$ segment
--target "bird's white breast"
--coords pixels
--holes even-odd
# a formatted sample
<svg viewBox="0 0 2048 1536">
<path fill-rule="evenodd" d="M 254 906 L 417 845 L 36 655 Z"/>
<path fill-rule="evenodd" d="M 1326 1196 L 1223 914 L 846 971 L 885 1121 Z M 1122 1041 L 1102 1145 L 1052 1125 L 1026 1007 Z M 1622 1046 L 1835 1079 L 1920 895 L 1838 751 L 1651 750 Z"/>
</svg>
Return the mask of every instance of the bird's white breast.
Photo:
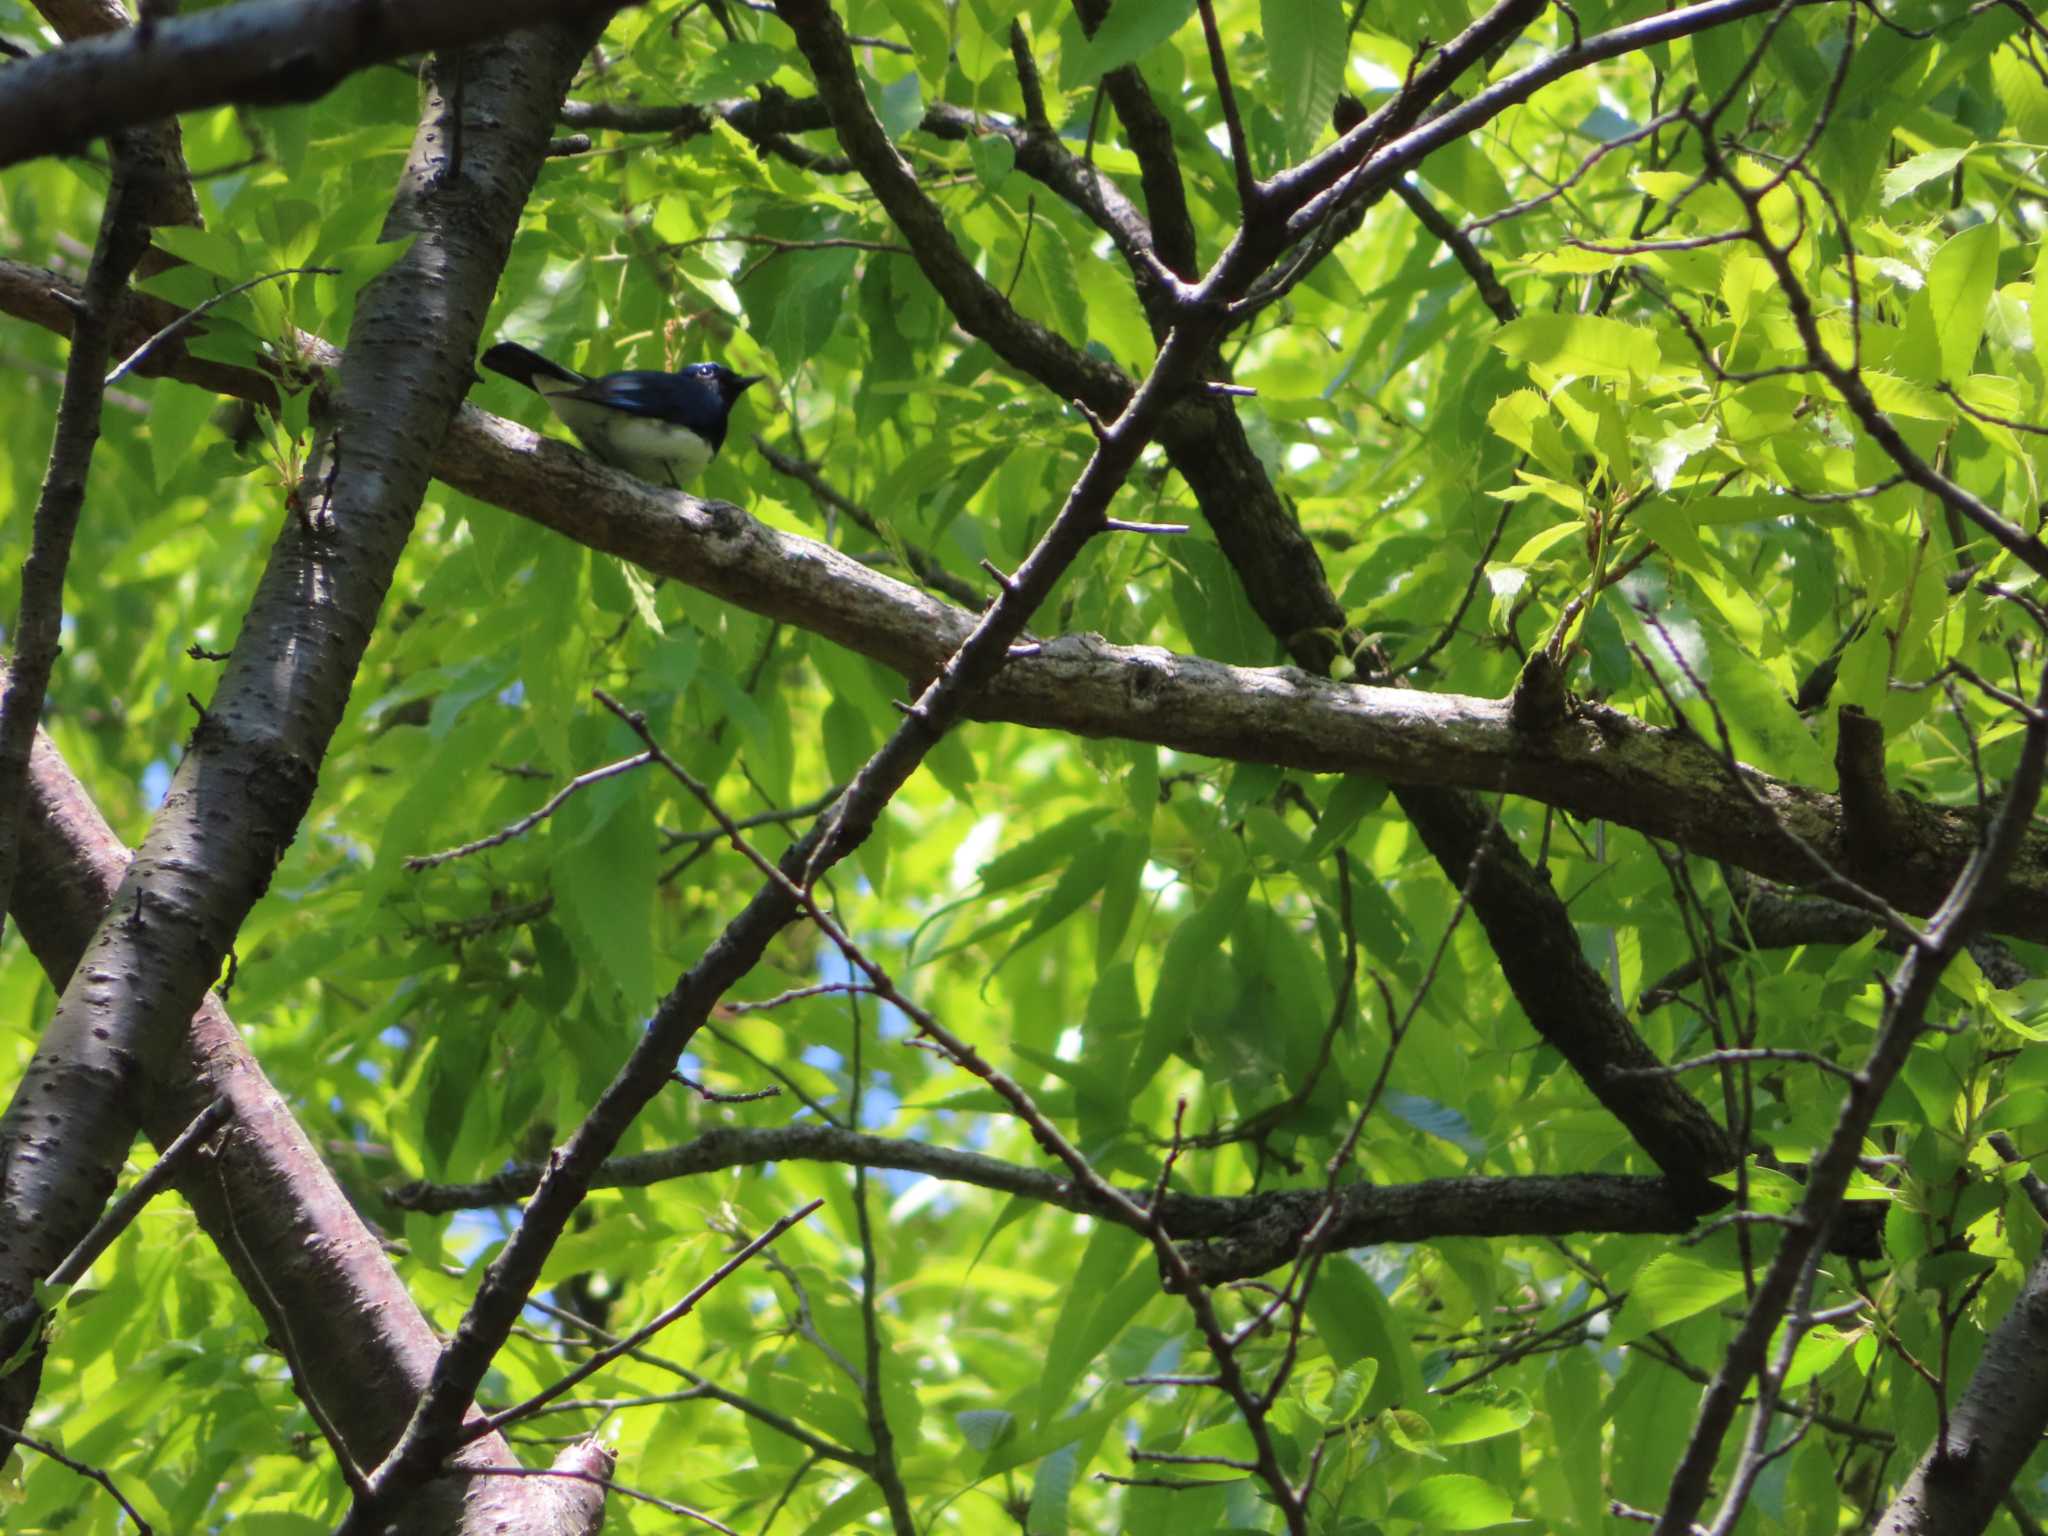
<svg viewBox="0 0 2048 1536">
<path fill-rule="evenodd" d="M 682 486 L 706 468 L 713 454 L 708 444 L 694 432 L 680 425 L 651 418 L 628 415 L 580 400 L 550 394 L 547 401 L 555 413 L 594 454 L 606 462 L 653 483 Z"/>
</svg>

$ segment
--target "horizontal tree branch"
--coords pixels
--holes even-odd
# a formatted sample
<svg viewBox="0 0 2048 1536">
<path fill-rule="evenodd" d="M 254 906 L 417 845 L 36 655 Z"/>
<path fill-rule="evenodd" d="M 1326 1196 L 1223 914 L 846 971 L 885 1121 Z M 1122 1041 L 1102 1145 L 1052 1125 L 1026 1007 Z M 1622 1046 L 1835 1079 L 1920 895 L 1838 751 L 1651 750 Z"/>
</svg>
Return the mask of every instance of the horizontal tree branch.
<svg viewBox="0 0 2048 1536">
<path fill-rule="evenodd" d="M 1732 783 L 1718 754 L 1685 731 L 1655 727 L 1603 706 L 1587 705 L 1539 736 L 1513 726 L 1508 701 L 1329 682 L 1292 668 L 1240 668 L 1151 647 L 1117 647 L 1093 635 L 1068 635 L 1010 662 L 975 701 L 975 715 L 1091 736 L 1138 740 L 1201 755 L 1325 773 L 1367 773 L 1401 784 L 1504 791 L 1644 832 L 1787 884 L 1801 884 L 1813 874 L 1794 837 L 1840 862 L 1847 837 L 1839 797 L 1744 766 L 1747 795 Z M 528 430 L 466 407 L 444 444 L 436 470 L 456 488 L 681 582 L 829 638 L 917 681 L 931 676 L 974 617 L 809 539 L 769 529 L 730 504 L 681 500 L 620 476 Z M 1931 913 L 1978 841 L 1975 812 L 1930 806 L 1902 794 L 1896 844 L 1873 861 L 1872 887 L 1904 911 Z M 2048 836 L 2031 831 L 1987 926 L 2022 938 L 2048 939 Z"/>
<path fill-rule="evenodd" d="M 1604 706 L 1586 705 L 1540 736 L 1515 729 L 1506 700 L 1329 682 L 1292 668 L 1240 668 L 1150 647 L 1118 647 L 1092 635 L 1069 635 L 1010 662 L 975 700 L 976 716 L 1081 734 L 1143 741 L 1194 754 L 1322 773 L 1366 773 L 1400 784 L 1503 791 L 1643 832 L 1791 886 L 1811 881 L 1812 867 L 1791 837 L 1845 863 L 1850 839 L 1838 796 L 1745 766 L 1749 795 L 1732 784 L 1718 754 L 1683 731 L 1656 727 Z M 932 675 L 972 626 L 975 617 L 813 540 L 769 528 L 733 505 L 679 497 L 630 478 L 517 424 L 465 405 L 443 442 L 434 471 L 451 486 L 652 572 L 827 638 L 918 682 Z M 1870 888 L 1906 912 L 1931 913 L 1978 841 L 1976 812 L 1931 806 L 1900 792 L 1893 848 L 1857 851 Z M 2048 940 L 2048 837 L 2033 829 L 1988 910 L 1986 929 L 2032 940 Z M 43 268 L 0 260 L 0 309 L 52 327 L 77 287 Z M 275 397 L 263 374 L 200 362 L 168 349 L 151 360 L 178 376 L 256 398 Z M 300 338 L 302 353 L 312 365 L 332 367 L 341 354 L 315 338 Z"/>
<path fill-rule="evenodd" d="M 1555 1236 L 1588 1232 L 1682 1232 L 1690 1229 L 1697 1208 L 1673 1182 L 1655 1176 L 1589 1175 L 1446 1178 L 1392 1186 L 1353 1184 L 1340 1191 L 1337 1217 L 1323 1239 L 1333 1250 L 1395 1241 L 1420 1242 L 1455 1236 Z M 900 1170 L 1013 1194 L 1082 1214 L 1121 1221 L 1119 1213 L 1060 1173 L 1017 1165 L 971 1151 L 811 1124 L 772 1128 L 719 1127 L 675 1148 L 608 1159 L 592 1181 L 592 1188 L 640 1187 L 729 1168 L 800 1159 Z M 1295 1259 L 1302 1237 L 1323 1213 L 1326 1192 L 1318 1186 L 1225 1197 L 1168 1192 L 1159 1204 L 1160 1215 L 1202 1283 L 1214 1284 L 1264 1273 Z M 386 1191 L 388 1201 L 402 1209 L 432 1213 L 514 1203 L 537 1187 L 542 1167 L 517 1163 L 480 1183 L 439 1185 L 418 1181 Z M 1153 1190 L 1133 1186 L 1128 1199 L 1149 1208 Z"/>
<path fill-rule="evenodd" d="M 259 0 L 156 22 L 150 27 L 88 37 L 9 66 L 0 78 L 0 165 L 78 149 L 97 136 L 138 123 L 227 102 L 255 104 L 314 100 L 357 69 L 398 56 L 466 45 L 528 25 L 603 17 L 620 8 L 624 0 L 443 0 L 427 6 L 406 0 Z"/>
</svg>

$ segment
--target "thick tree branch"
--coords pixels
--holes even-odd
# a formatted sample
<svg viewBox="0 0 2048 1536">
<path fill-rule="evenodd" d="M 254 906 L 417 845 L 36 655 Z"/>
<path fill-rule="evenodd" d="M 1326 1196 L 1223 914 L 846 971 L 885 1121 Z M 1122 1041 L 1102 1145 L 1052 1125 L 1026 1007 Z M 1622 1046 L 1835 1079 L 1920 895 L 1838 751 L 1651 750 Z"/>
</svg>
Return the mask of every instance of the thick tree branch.
<svg viewBox="0 0 2048 1536">
<path fill-rule="evenodd" d="M 1698 1210 L 1670 1180 L 1626 1175 L 1445 1178 L 1395 1186 L 1346 1185 L 1325 1240 L 1332 1249 L 1463 1236 L 1551 1236 L 1585 1232 L 1684 1232 Z M 776 1128 L 719 1127 L 680 1146 L 607 1160 L 592 1180 L 591 1188 L 633 1188 L 735 1167 L 801 1158 L 912 1172 L 1029 1198 L 1076 1213 L 1122 1221 L 1120 1212 L 1060 1173 L 1012 1164 L 973 1151 L 807 1124 Z M 1320 1186 L 1234 1196 L 1207 1196 L 1169 1192 L 1158 1204 L 1159 1213 L 1203 1283 L 1213 1284 L 1263 1273 L 1295 1260 L 1303 1235 L 1324 1214 L 1325 1191 Z M 517 1202 L 532 1192 L 545 1169 L 517 1163 L 482 1183 L 461 1185 L 405 1184 L 386 1193 L 400 1209 L 437 1213 Z M 1152 1190 L 1131 1187 L 1126 1196 L 1149 1208 Z"/>
<path fill-rule="evenodd" d="M 437 1338 L 369 1229 L 247 1047 L 244 1036 L 211 992 L 185 1027 L 179 1052 L 140 1084 L 143 1128 L 159 1148 L 166 1148 L 211 1101 L 226 1105 L 232 1128 L 206 1160 L 185 1170 L 178 1187 L 290 1364 L 296 1390 L 347 1460 L 360 1465 L 395 1437 L 405 1409 L 424 1384 L 440 1348 Z M 46 736 L 37 736 L 21 843 L 23 887 L 14 914 L 24 938 L 56 988 L 65 986 L 119 886 L 130 857 Z M 491 1487 L 469 1502 L 457 1532 L 482 1534 L 512 1510 L 504 1490 Z M 449 1526 L 437 1503 L 425 1501 L 401 1522 L 402 1536 L 446 1536 Z M 498 1460 L 510 1460 L 510 1448 L 496 1442 L 483 1449 Z M 538 1529 L 522 1517 L 516 1530 Z"/>
<path fill-rule="evenodd" d="M 134 1135 L 137 1085 L 170 1077 L 185 1052 L 186 1024 L 297 827 L 430 473 L 434 445 L 469 384 L 476 341 L 564 86 L 596 32 L 588 28 L 530 32 L 463 52 L 464 95 L 471 113 L 462 166 L 447 164 L 450 99 L 430 76 L 422 120 L 386 232 L 416 235 L 406 254 L 360 296 L 353 328 L 357 341 L 332 382 L 332 425 L 260 582 L 224 676 L 146 838 L 74 974 L 7 1114 L 5 1303 L 16 1302 L 91 1220 Z M 525 1529 L 564 1494 L 506 1496 L 515 1484 L 448 1477 L 417 1501 L 421 1519 L 438 1507 L 445 1527 L 479 1511 Z"/>
<path fill-rule="evenodd" d="M 1790 886 L 1812 879 L 1812 867 L 1788 840 L 1789 833 L 1826 852 L 1842 850 L 1848 837 L 1837 795 L 1745 767 L 1762 806 L 1730 785 L 1716 755 L 1688 736 L 1591 704 L 1536 740 L 1513 730 L 1505 700 L 1328 682 L 1292 668 L 1243 668 L 1078 634 L 1051 640 L 1039 655 L 1012 660 L 974 703 L 973 715 L 1092 736 L 1144 741 L 1196 754 L 1322 773 L 1370 772 L 1401 786 L 1451 786 L 1509 793 L 1644 832 Z M 678 498 L 619 474 L 532 430 L 465 405 L 441 445 L 434 472 L 449 485 L 573 539 L 756 613 L 817 633 L 913 679 L 929 678 L 973 624 L 973 616 L 815 541 L 769 528 L 730 504 Z M 1975 845 L 1979 824 L 1970 812 L 1928 805 L 1901 793 L 1910 831 L 1873 879 L 1873 889 L 1903 911 L 1930 914 Z M 2048 837 L 2032 832 L 2004 890 L 1993 897 L 1986 928 L 2029 940 L 2048 941 Z M 0 261 L 0 309 L 54 327 L 72 285 L 44 269 Z M 265 376 L 171 353 L 154 361 L 181 380 L 257 400 L 275 399 Z M 314 364 L 334 367 L 339 351 L 302 337 Z M 1328 598 L 1326 586 L 1293 591 L 1300 611 Z"/>
<path fill-rule="evenodd" d="M 320 96 L 358 68 L 404 55 L 465 46 L 520 28 L 553 21 L 602 22 L 626 0 L 446 0 L 427 6 L 403 0 L 254 0 L 118 33 L 89 37 L 9 67 L 0 81 L 0 166 L 80 148 L 91 139 L 130 125 L 231 101 L 246 103 L 305 101 Z"/>
<path fill-rule="evenodd" d="M 1157 104 L 1136 65 L 1125 65 L 1105 76 L 1105 85 L 1139 167 L 1147 214 L 1156 242 L 1156 256 L 1172 271 L 1189 282 L 1197 278 L 1200 268 L 1199 248 L 1170 122 Z M 1107 14 L 1106 0 L 1076 0 L 1076 9 L 1085 30 L 1091 36 Z"/>
<path fill-rule="evenodd" d="M 1916 1464 L 1873 1529 L 1875 1536 L 1973 1536 L 1987 1525 L 2048 1429 L 2048 1255 L 2031 1265 L 2024 1286 L 1985 1344 L 1976 1368 L 1959 1397 L 1946 1408 L 1947 1440 L 1930 1446 Z"/>
<path fill-rule="evenodd" d="M 28 555 L 22 566 L 18 617 L 11 634 L 14 656 L 0 700 L 0 912 L 13 889 L 22 801 L 31 750 L 60 643 L 65 579 L 100 427 L 116 301 L 149 243 L 150 172 L 127 134 L 114 140 L 115 175 L 102 212 L 101 226 L 77 310 L 47 466 L 34 513 Z M 12 1376 L 0 1392 L 33 1391 L 33 1370 Z M 0 1422 L 21 1423 L 20 1415 L 0 1411 Z"/>
</svg>

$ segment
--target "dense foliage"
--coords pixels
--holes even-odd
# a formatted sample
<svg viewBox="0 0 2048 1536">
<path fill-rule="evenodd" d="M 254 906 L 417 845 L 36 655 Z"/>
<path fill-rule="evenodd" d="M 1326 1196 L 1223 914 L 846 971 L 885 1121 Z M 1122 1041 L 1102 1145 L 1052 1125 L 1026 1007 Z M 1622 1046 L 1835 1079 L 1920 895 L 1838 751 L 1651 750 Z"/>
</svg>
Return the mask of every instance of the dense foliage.
<svg viewBox="0 0 2048 1536">
<path fill-rule="evenodd" d="M 1908 854 L 1857 845 L 1850 766 L 1880 731 L 1878 783 L 1979 826 L 2019 762 L 2041 666 L 2039 513 L 2048 327 L 2048 35 L 2022 4 L 1780 5 L 1606 55 L 1588 43 L 1664 11 L 1586 0 L 1541 11 L 1458 82 L 1456 100 L 1536 69 L 1543 82 L 1425 157 L 1402 189 L 1314 229 L 1219 347 L 1256 472 L 1308 535 L 1342 617 L 1277 624 L 1212 526 L 1226 499 L 1162 446 L 1146 450 L 1113 515 L 1188 530 L 1109 532 L 1089 543 L 1031 627 L 1261 669 L 1300 664 L 1458 705 L 1510 696 L 1536 654 L 1564 669 L 1555 718 L 1678 727 L 1699 796 L 1843 791 L 1834 846 L 1742 865 L 1723 830 L 1672 825 L 1642 778 L 1513 779 L 1457 755 L 1454 710 L 1400 752 L 1332 774 L 1250 743 L 1234 762 L 1156 744 L 1174 728 L 963 723 L 818 894 L 905 997 L 982 1053 L 1108 1181 L 1220 1197 L 1504 1176 L 1662 1175 L 1677 1217 L 1548 1218 L 1538 1185 L 1476 1219 L 1447 1184 L 1393 1241 L 1287 1253 L 1202 1290 L 1235 1377 L 1142 1233 L 1085 1206 L 1047 1140 L 806 923 L 787 927 L 686 1054 L 621 1151 L 674 1148 L 717 1128 L 836 1127 L 887 1139 L 726 1156 L 585 1202 L 481 1396 L 517 1403 L 582 1357 L 576 1318 L 624 1331 L 677 1300 L 745 1239 L 815 1197 L 825 1203 L 651 1344 L 510 1433 L 532 1449 L 595 1428 L 629 1484 L 751 1532 L 1286 1530 L 1265 1441 L 1316 1532 L 1607 1528 L 1610 1504 L 1662 1511 L 1697 1415 L 1845 1102 L 1844 1080 L 1896 1012 L 1897 931 L 1856 912 Z M 517 1209 L 397 1210 L 390 1186 L 471 1182 L 544 1157 L 582 1119 L 662 998 L 762 884 L 681 779 L 650 765 L 592 782 L 519 834 L 422 870 L 406 861 L 493 835 L 642 742 L 593 692 L 614 696 L 772 859 L 897 727 L 918 678 L 434 484 L 384 604 L 303 827 L 235 938 L 226 1005 L 437 1327 L 452 1330 Z M 1097 447 L 1088 411 L 945 298 L 835 139 L 793 30 L 765 8 L 662 3 L 619 12 L 577 80 L 484 327 L 592 373 L 713 358 L 766 375 L 696 493 L 977 605 L 1027 556 Z M 1716 1489 L 1742 1488 L 1741 1530 L 1823 1536 L 1875 1522 L 1940 1431 L 2025 1282 L 2045 1230 L 2025 1180 L 2048 1103 L 2038 917 L 1954 957 L 1866 1134 L 1848 1195 L 1870 1242 L 1837 1241 L 1804 1276 L 1766 1424 L 1743 1466 L 1746 1413 L 1720 1449 Z M 1171 316 L 1020 130 L 1041 108 L 1059 158 L 1092 164 L 1160 225 L 1159 155 L 1177 165 L 1199 275 L 1240 226 L 1242 189 L 1201 18 L 1170 0 L 1023 7 L 983 0 L 864 0 L 841 7 L 872 106 L 976 273 L 1077 356 L 1142 379 Z M 194 382 L 133 375 L 111 392 L 71 568 L 45 725 L 119 833 L 140 842 L 280 529 L 298 522 L 319 413 L 309 388 L 239 417 Z M 329 1529 L 350 1493 L 242 1285 L 184 1204 L 154 1203 L 57 1316 L 30 1432 L 105 1470 L 158 1531 Z M 376 65 L 309 106 L 222 105 L 181 120 L 204 226 L 157 231 L 175 264 L 139 286 L 183 306 L 285 268 L 209 311 L 193 354 L 239 364 L 309 361 L 300 332 L 345 349 L 422 100 L 411 66 Z M 1613 1011 L 1663 1061 L 1753 1049 L 1680 1077 L 1742 1162 L 1653 1158 L 1572 1049 L 1539 1030 L 1472 879 L 1416 830 L 1405 795 L 1497 786 L 1476 803 L 1543 873 Z M 1219 0 L 1215 14 L 1250 169 L 1272 177 L 1393 96 L 1481 7 Z M 0 172 L 0 256 L 81 272 L 108 183 L 98 151 Z M 66 352 L 60 336 L 6 321 L 0 519 L 25 550 Z M 9 1530 L 128 1529 L 117 1504 L 61 1464 L 25 1452 L 10 1467 Z M 0 951 L 5 1048 L 25 1067 L 56 996 L 31 954 Z M 1765 930 L 1791 864 L 1828 900 L 1833 929 Z M 1130 64 L 1167 138 L 1142 144 L 1103 79 Z M 536 401 L 486 375 L 471 402 L 541 428 Z M 2035 1530 L 2048 1504 L 2026 1474 L 1993 1528 Z M 676 1516 L 614 1494 L 612 1530 L 671 1529 Z M 0 36 L 55 47 L 28 5 L 0 0 Z M 1542 706 L 1511 755 L 1546 761 Z M 1711 1177 L 1752 1217 L 1704 1212 Z"/>
</svg>

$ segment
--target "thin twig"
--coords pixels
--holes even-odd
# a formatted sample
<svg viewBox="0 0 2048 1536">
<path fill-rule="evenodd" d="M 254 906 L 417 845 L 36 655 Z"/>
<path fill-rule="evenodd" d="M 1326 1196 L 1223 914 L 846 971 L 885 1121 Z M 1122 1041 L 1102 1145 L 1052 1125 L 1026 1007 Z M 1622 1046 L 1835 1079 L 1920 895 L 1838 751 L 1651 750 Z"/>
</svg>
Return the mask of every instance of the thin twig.
<svg viewBox="0 0 2048 1536">
<path fill-rule="evenodd" d="M 306 274 L 340 275 L 342 269 L 329 266 L 314 265 L 288 268 L 266 273 L 237 284 L 180 313 L 148 338 L 105 376 L 104 385 L 111 386 L 142 363 L 156 347 L 218 305 L 261 284 L 290 276 Z"/>
<path fill-rule="evenodd" d="M 1259 210 L 1262 189 L 1253 167 L 1248 142 L 1229 71 L 1227 59 L 1212 0 L 1197 0 L 1213 76 L 1230 146 L 1241 210 L 1247 221 Z"/>
<path fill-rule="evenodd" d="M 488 1437 L 506 1425 L 534 1416 L 540 1409 L 623 1354 L 640 1345 L 693 1310 L 700 1301 L 741 1266 L 792 1227 L 822 1206 L 823 1199 L 815 1199 L 781 1218 L 741 1248 L 677 1302 L 616 1343 L 597 1351 L 591 1358 L 549 1386 L 520 1403 L 465 1424 L 455 1443 L 460 1446 Z"/>
<path fill-rule="evenodd" d="M 409 857 L 403 862 L 407 870 L 421 870 L 466 857 L 511 842 L 554 814 L 577 792 L 642 767 L 651 760 L 649 754 L 642 753 L 586 772 L 573 778 L 535 810 L 509 824 L 497 832 L 469 843 L 436 853 Z"/>
<path fill-rule="evenodd" d="M 154 1536 L 153 1529 L 122 1493 L 109 1474 L 100 1468 L 73 1458 L 48 1442 L 4 1425 L 0 1425 L 0 1433 L 13 1443 L 34 1451 L 80 1476 L 99 1484 L 119 1505 L 133 1523 L 138 1536 Z"/>
<path fill-rule="evenodd" d="M 695 1508 L 648 1493 L 604 1476 L 579 1470 L 499 1465 L 464 1465 L 463 1475 L 546 1478 L 582 1482 L 656 1507 L 669 1514 L 705 1525 L 727 1536 L 741 1536 L 732 1527 Z"/>
<path fill-rule="evenodd" d="M 183 1171 L 184 1167 L 230 1115 L 233 1107 L 225 1096 L 215 1098 L 166 1148 L 154 1164 L 139 1176 L 131 1187 L 110 1205 L 95 1224 L 48 1276 L 47 1284 L 64 1287 L 76 1283 L 107 1248 L 138 1218 L 146 1206 Z M 0 1320 L 0 1348 L 10 1355 L 24 1331 L 45 1310 L 36 1300 L 27 1300 L 10 1309 Z"/>
</svg>

